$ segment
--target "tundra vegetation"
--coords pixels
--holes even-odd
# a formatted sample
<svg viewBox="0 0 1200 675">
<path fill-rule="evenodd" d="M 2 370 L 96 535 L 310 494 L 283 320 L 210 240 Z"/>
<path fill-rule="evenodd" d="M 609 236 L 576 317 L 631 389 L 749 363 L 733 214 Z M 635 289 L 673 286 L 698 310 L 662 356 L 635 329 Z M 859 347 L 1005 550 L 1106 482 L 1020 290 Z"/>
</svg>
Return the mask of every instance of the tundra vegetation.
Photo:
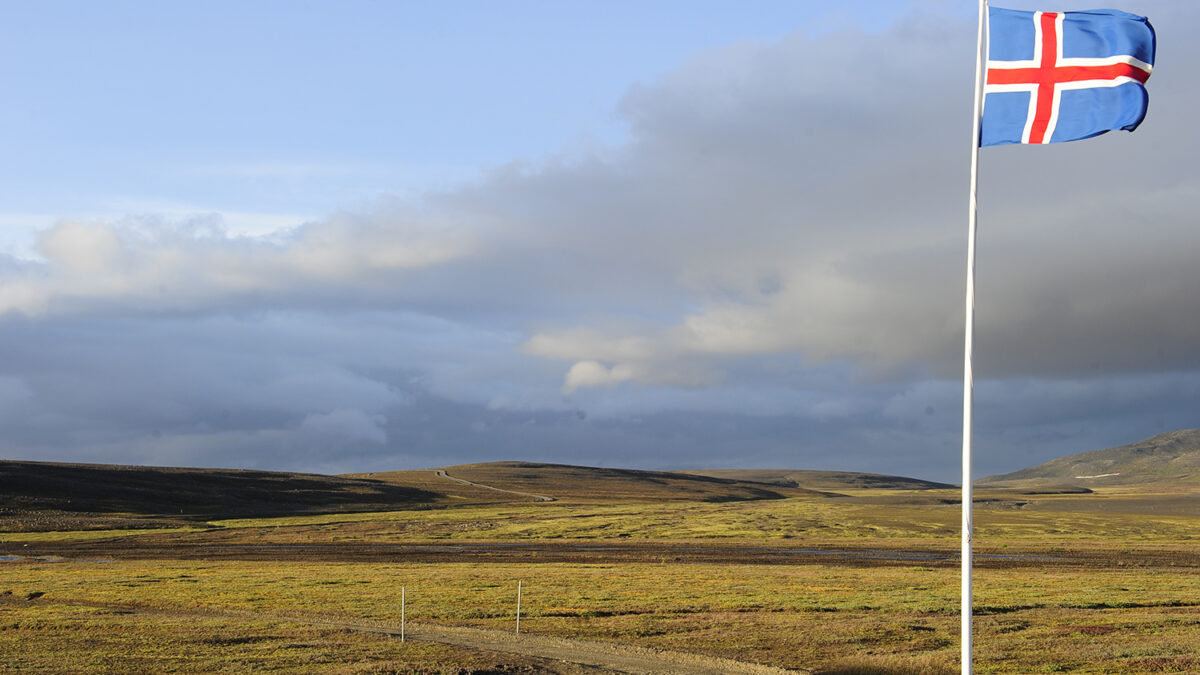
<svg viewBox="0 0 1200 675">
<path fill-rule="evenodd" d="M 329 504 L 295 497 L 272 515 L 254 501 L 230 496 L 232 508 L 171 515 L 156 495 L 153 512 L 137 509 L 137 489 L 122 497 L 122 511 L 75 511 L 51 490 L 14 496 L 0 518 L 0 601 L 0 668 L 21 672 L 384 672 L 453 673 L 550 671 L 560 666 L 533 657 L 398 638 L 403 586 L 407 624 L 513 630 L 516 584 L 523 581 L 521 633 L 643 646 L 821 673 L 956 673 L 958 656 L 958 490 L 914 483 L 823 478 L 816 490 L 758 472 L 759 481 L 523 464 L 449 467 L 448 474 L 475 484 L 453 482 L 430 471 L 339 477 Z M 976 662 L 978 673 L 1151 673 L 1200 671 L 1200 499 L 1187 484 L 1161 480 L 1151 484 L 1033 489 L 999 484 L 979 489 L 976 510 Z M 23 466 L 6 462 L 1 480 L 16 481 Z M 377 501 L 401 496 L 384 509 Z"/>
</svg>

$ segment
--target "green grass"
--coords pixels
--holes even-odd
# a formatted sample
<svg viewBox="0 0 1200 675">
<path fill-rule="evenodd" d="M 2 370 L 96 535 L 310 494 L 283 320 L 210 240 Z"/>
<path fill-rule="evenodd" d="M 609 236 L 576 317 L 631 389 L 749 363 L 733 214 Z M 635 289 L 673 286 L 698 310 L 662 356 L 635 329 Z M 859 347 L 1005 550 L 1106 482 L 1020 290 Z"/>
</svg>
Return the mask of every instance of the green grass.
<svg viewBox="0 0 1200 675">
<path fill-rule="evenodd" d="M 783 540 L 874 542 L 954 542 L 958 535 L 960 515 L 957 506 L 895 503 L 869 503 L 804 497 L 782 500 L 725 503 L 669 502 L 638 504 L 515 504 L 372 513 L 309 515 L 272 518 L 214 520 L 194 528 L 138 529 L 0 533 L 0 544 L 40 541 L 85 540 L 169 534 L 176 537 L 241 539 L 280 543 L 332 541 L 407 542 L 422 540 L 544 540 L 549 539 L 730 540 L 787 543 Z M 1165 543 L 1189 545 L 1200 540 L 1200 517 L 1192 515 L 1108 513 L 1086 510 L 1033 510 L 980 507 L 976 509 L 976 540 L 982 544 L 1040 546 L 1051 540 L 1057 545 L 1088 543 L 1138 545 Z"/>
<path fill-rule="evenodd" d="M 176 534 L 201 531 L 205 528 L 154 528 L 95 530 L 74 530 L 39 532 L 0 532 L 0 545 L 14 543 L 21 543 L 37 541 L 78 541 L 112 539 L 118 537 L 132 537 L 148 535 Z"/>
</svg>

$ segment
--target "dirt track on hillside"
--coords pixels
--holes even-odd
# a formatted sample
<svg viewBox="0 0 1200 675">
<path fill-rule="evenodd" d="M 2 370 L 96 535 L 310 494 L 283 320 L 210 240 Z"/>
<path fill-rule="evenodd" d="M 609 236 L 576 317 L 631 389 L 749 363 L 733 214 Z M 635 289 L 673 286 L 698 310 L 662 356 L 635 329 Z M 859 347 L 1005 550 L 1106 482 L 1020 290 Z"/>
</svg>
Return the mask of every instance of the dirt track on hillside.
<svg viewBox="0 0 1200 675">
<path fill-rule="evenodd" d="M 444 470 L 440 470 L 435 471 L 436 476 L 459 484 L 471 486 L 508 494 L 529 497 L 538 502 L 552 502 L 557 501 L 555 497 L 526 492 L 517 491 L 483 484 L 451 476 Z"/>
</svg>

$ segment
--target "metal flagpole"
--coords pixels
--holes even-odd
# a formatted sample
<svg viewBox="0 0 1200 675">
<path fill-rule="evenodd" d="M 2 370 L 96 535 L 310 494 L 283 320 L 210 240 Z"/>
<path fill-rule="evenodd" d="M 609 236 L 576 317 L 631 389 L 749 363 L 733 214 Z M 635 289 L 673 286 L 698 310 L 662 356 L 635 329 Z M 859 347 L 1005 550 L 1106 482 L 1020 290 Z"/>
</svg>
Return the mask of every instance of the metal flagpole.
<svg viewBox="0 0 1200 675">
<path fill-rule="evenodd" d="M 980 0 L 979 7 L 973 128 L 972 139 L 966 286 L 963 397 L 962 496 L 961 594 L 961 674 L 968 675 L 972 674 L 972 566 L 973 498 L 971 448 L 973 420 L 973 375 L 972 362 L 974 327 L 975 264 L 976 251 L 978 165 L 983 101 L 985 38 L 988 0 Z"/>
</svg>

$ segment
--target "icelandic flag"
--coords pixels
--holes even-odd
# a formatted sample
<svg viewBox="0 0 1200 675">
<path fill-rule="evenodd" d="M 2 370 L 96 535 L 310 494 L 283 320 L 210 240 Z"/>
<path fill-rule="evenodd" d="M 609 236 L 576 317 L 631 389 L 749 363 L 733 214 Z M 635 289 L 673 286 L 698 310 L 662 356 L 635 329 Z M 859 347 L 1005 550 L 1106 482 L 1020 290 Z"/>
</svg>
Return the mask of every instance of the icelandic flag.
<svg viewBox="0 0 1200 675">
<path fill-rule="evenodd" d="M 1056 13 L 989 8 L 989 52 L 980 145 L 1050 143 L 1084 139 L 1116 129 L 1134 130 L 1146 115 L 1148 96 L 1143 85 L 1152 70 L 1156 44 L 1154 31 L 1147 18 L 1115 10 L 1094 10 Z"/>
</svg>

